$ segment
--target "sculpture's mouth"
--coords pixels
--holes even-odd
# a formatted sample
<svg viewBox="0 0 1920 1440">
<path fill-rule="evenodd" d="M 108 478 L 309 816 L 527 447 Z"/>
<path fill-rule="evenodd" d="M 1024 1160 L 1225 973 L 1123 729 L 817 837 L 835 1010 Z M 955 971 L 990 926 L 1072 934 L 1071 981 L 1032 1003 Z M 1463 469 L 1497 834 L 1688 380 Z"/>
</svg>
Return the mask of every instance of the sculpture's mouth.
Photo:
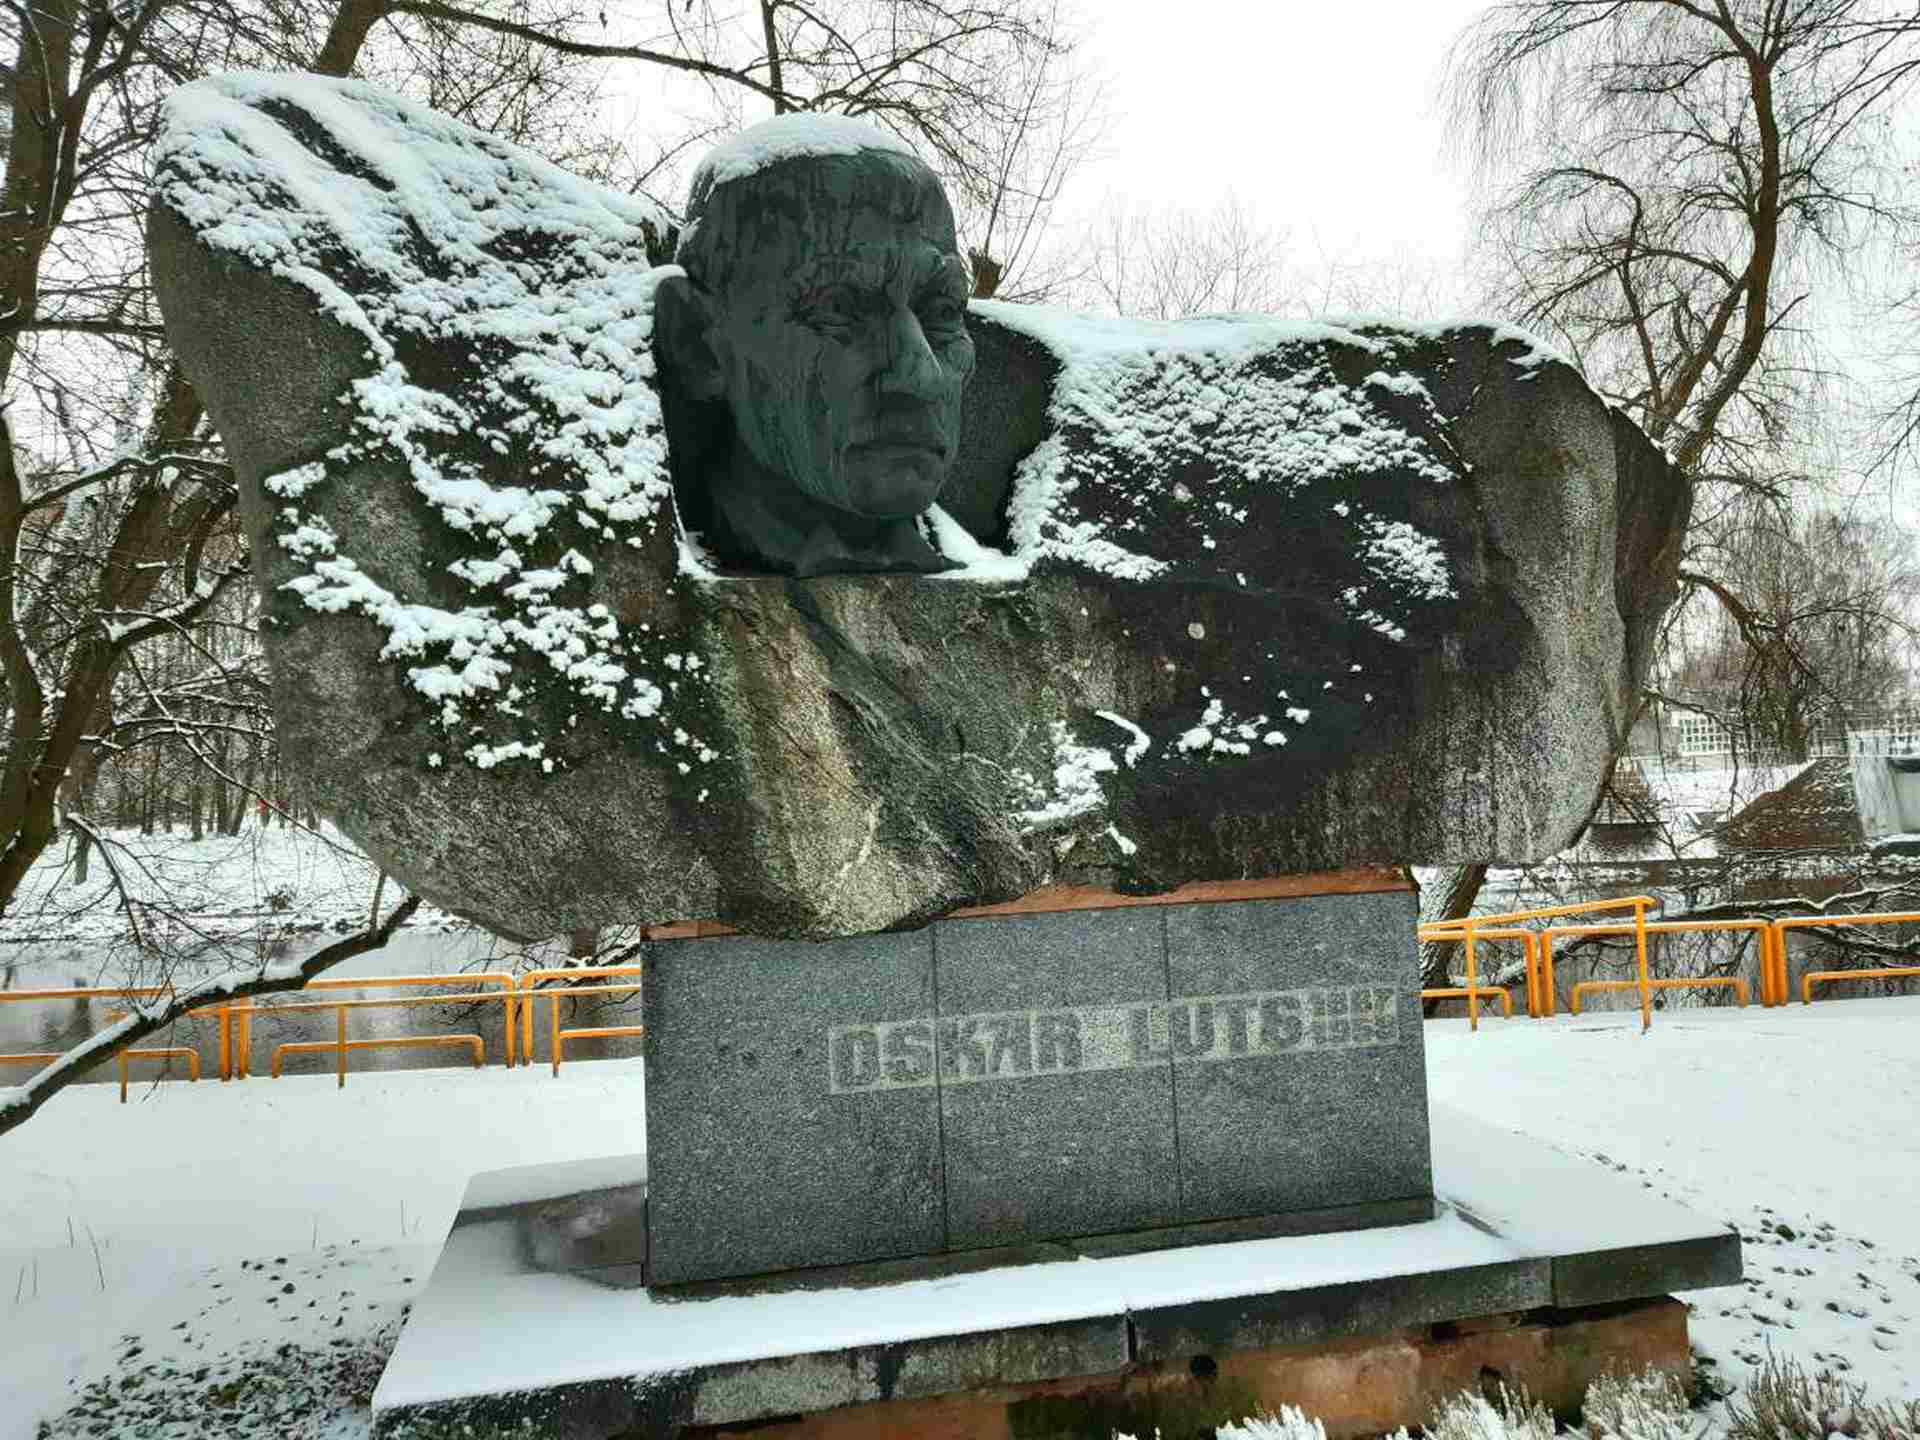
<svg viewBox="0 0 1920 1440">
<path fill-rule="evenodd" d="M 944 465 L 949 457 L 948 447 L 936 440 L 920 437 L 881 437 L 850 446 L 848 451 L 864 460 L 891 461 L 907 461 L 932 459 Z"/>
</svg>

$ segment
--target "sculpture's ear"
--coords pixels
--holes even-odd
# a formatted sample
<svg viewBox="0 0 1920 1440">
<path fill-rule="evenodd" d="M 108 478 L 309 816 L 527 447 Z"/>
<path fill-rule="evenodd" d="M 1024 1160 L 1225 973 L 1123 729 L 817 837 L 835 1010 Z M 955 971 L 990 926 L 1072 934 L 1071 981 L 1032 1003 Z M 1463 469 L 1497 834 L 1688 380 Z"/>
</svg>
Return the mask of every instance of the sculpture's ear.
<svg viewBox="0 0 1920 1440">
<path fill-rule="evenodd" d="M 713 340 L 713 301 L 684 274 L 663 277 L 655 291 L 655 318 L 657 350 L 689 397 L 701 400 L 716 399 L 724 390 L 724 370 Z"/>
</svg>

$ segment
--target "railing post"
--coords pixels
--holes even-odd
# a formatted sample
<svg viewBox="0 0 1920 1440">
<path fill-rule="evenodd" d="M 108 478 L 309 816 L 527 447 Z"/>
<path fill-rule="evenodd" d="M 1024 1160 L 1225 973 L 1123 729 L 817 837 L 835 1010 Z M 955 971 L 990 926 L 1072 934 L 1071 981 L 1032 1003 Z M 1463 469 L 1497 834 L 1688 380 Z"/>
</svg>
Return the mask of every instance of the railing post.
<svg viewBox="0 0 1920 1440">
<path fill-rule="evenodd" d="M 337 1088 L 343 1089 L 346 1081 L 347 1063 L 347 1010 L 345 1004 L 336 1006 L 337 1026 Z"/>
<path fill-rule="evenodd" d="M 1541 1002 L 1543 1015 L 1548 1019 L 1557 1015 L 1557 991 L 1553 953 L 1554 928 L 1550 925 L 1541 934 Z"/>
<path fill-rule="evenodd" d="M 530 1066 L 534 1057 L 533 1029 L 534 1011 L 536 1007 L 534 977 L 530 974 L 522 979 L 521 986 L 525 993 L 521 1004 L 522 1044 L 522 1063 Z"/>
<path fill-rule="evenodd" d="M 1463 926 L 1470 1026 L 1470 1030 L 1477 1031 L 1478 1013 L 1477 988 L 1477 966 L 1474 925 L 1469 917 Z"/>
<path fill-rule="evenodd" d="M 1634 906 L 1638 985 L 1643 1023 L 1643 1034 L 1650 1030 L 1651 1016 L 1649 975 L 1648 964 L 1645 901 L 1637 901 Z"/>
<path fill-rule="evenodd" d="M 550 1037 L 551 1047 L 552 1075 L 557 1078 L 561 1062 L 561 1046 L 560 995 L 557 989 L 550 993 L 551 1033 Z"/>
</svg>

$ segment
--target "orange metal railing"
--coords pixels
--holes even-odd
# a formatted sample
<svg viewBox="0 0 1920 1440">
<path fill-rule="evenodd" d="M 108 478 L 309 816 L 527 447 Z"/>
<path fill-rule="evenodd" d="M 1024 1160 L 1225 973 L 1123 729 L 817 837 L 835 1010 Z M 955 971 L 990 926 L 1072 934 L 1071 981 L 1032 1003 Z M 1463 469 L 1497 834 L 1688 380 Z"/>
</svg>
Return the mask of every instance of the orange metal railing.
<svg viewBox="0 0 1920 1440">
<path fill-rule="evenodd" d="M 1519 941 L 1523 946 L 1526 981 L 1525 992 L 1528 1016 L 1537 1015 L 1538 932 L 1524 928 L 1476 930 L 1475 944 Z M 1449 921 L 1418 927 L 1417 938 L 1422 941 L 1459 938 L 1458 932 L 1445 929 Z M 1423 999 L 1467 998 L 1464 986 L 1422 991 Z M 1482 987 L 1482 994 L 1491 997 L 1507 996 L 1506 989 L 1498 987 Z M 1510 997 L 1503 1009 L 1503 1014 L 1511 1014 Z"/>
<path fill-rule="evenodd" d="M 409 1003 L 442 1004 L 500 1001 L 504 1006 L 505 1062 L 509 1067 L 516 1063 L 516 1019 L 520 998 L 513 976 L 504 972 L 467 972 L 445 975 L 412 975 L 377 977 L 321 977 L 308 981 L 302 992 L 342 990 L 425 989 L 497 984 L 501 989 L 474 995 L 436 995 L 394 998 L 385 1001 L 353 1002 L 353 1008 L 371 1008 L 384 1003 L 399 1007 Z M 239 1078 L 251 1076 L 252 1022 L 255 1014 L 333 1008 L 330 1004 L 297 1005 L 287 1004 L 257 1005 L 242 1001 L 233 1006 L 230 1027 L 236 1062 L 233 1073 Z M 426 1041 L 415 1037 L 385 1037 L 381 1039 L 349 1042 L 349 1049 L 396 1048 L 420 1048 Z M 289 1053 L 310 1053 L 337 1048 L 337 1042 L 289 1042 L 300 1047 Z M 223 1029 L 222 1042 L 223 1058 L 229 1046 L 229 1034 Z M 413 1039 L 411 1047 L 398 1042 Z"/>
<path fill-rule="evenodd" d="M 1749 991 L 1745 980 L 1737 977 L 1653 978 L 1648 983 L 1653 990 L 1692 988 L 1731 988 L 1735 991 L 1739 1004 L 1744 1007 L 1749 1003 Z M 1570 1011 L 1577 1015 L 1582 1013 L 1582 996 L 1589 992 L 1610 992 L 1636 989 L 1639 982 L 1626 980 L 1587 980 L 1575 984 L 1570 993 Z"/>
<path fill-rule="evenodd" d="M 1759 971 L 1763 1004 L 1771 1004 L 1772 944 L 1770 923 L 1756 918 L 1706 921 L 1657 921 L 1644 924 L 1645 935 L 1724 931 L 1732 933 L 1747 932 L 1757 934 L 1760 951 Z M 1619 937 L 1639 934 L 1640 926 L 1615 923 L 1589 925 L 1551 926 L 1541 932 L 1540 985 L 1544 995 L 1543 1015 L 1554 1015 L 1556 1007 L 1555 942 L 1568 937 Z M 1710 988 L 1723 984 L 1720 976 L 1698 979 L 1649 980 L 1650 989 Z M 1588 981 L 1581 984 L 1591 990 L 1638 988 L 1638 981 Z M 1738 988 L 1743 1006 L 1747 1002 L 1744 982 Z"/>
<path fill-rule="evenodd" d="M 1634 983 L 1640 994 L 1643 1030 L 1650 1028 L 1652 984 L 1648 971 L 1646 936 L 1648 925 L 1646 911 L 1661 904 L 1656 897 L 1640 895 L 1580 904 L 1556 906 L 1433 922 L 1418 928 L 1417 935 L 1422 940 L 1454 940 L 1463 945 L 1466 970 L 1465 990 L 1453 987 L 1421 991 L 1421 998 L 1455 998 L 1463 993 L 1468 1002 L 1470 1026 L 1477 1030 L 1479 997 L 1477 947 L 1490 933 L 1511 929 L 1524 921 L 1633 909 L 1635 922 L 1625 928 L 1635 934 L 1639 976 Z M 1529 1013 L 1538 1013 L 1541 1004 L 1551 1005 L 1551 995 L 1542 1000 L 1539 993 L 1544 962 L 1529 965 Z"/>
<path fill-rule="evenodd" d="M 333 1051 L 337 1057 L 337 1087 L 344 1088 L 347 1072 L 347 1058 L 351 1050 L 453 1046 L 470 1047 L 475 1069 L 484 1065 L 484 1039 L 476 1034 L 380 1037 L 349 1040 L 346 1034 L 348 1009 L 442 1003 L 474 999 L 501 999 L 497 993 L 477 992 L 471 996 L 398 997 L 376 1000 L 299 1003 L 272 1007 L 275 1012 L 333 1010 L 336 1014 L 336 1038 L 332 1041 L 285 1042 L 275 1047 L 270 1059 L 270 1075 L 279 1079 L 287 1055 Z"/>
<path fill-rule="evenodd" d="M 509 1065 L 515 1057 L 521 996 L 514 977 L 502 971 L 449 975 L 313 979 L 303 988 L 308 991 L 454 988 L 496 984 L 498 989 L 465 994 L 386 997 L 379 999 L 261 1006 L 249 1001 L 225 1001 L 192 1007 L 186 1017 L 215 1016 L 218 1029 L 218 1071 L 222 1080 L 251 1076 L 252 1020 L 257 1013 L 302 1010 L 338 1010 L 343 1031 L 346 1008 L 496 1002 L 503 1004 L 505 1047 Z M 275 1050 L 271 1072 L 277 1077 L 288 1054 L 340 1050 L 342 1078 L 347 1050 L 462 1045 L 484 1057 L 484 1042 L 476 1035 L 453 1036 L 403 1036 L 347 1041 L 341 1051 L 340 1041 L 290 1042 Z M 97 986 L 0 991 L 0 1002 L 13 1003 L 70 999 L 131 1001 L 175 994 L 172 986 Z M 190 1080 L 199 1080 L 203 1066 L 197 1048 L 190 1046 L 128 1048 L 116 1053 L 122 1101 L 127 1097 L 130 1060 L 185 1060 Z M 0 1065 L 45 1065 L 61 1058 L 56 1051 L 0 1055 Z M 109 1021 L 124 1018 L 125 1011 L 108 1010 Z"/>
<path fill-rule="evenodd" d="M 169 1046 L 136 1049 L 124 1048 L 116 1052 L 120 1104 L 128 1102 L 130 1061 L 134 1059 L 170 1061 L 176 1059 L 186 1059 L 190 1082 L 197 1082 L 201 1076 L 201 1063 L 197 1049 L 190 1047 Z M 109 1010 L 106 1017 L 111 1023 L 125 1018 L 129 1012 Z"/>
<path fill-rule="evenodd" d="M 1571 1010 L 1578 1015 L 1586 994 L 1632 990 L 1639 994 L 1643 1030 L 1650 1026 L 1652 993 L 1679 988 L 1730 988 L 1744 1007 L 1750 1000 L 1747 982 L 1734 976 L 1653 978 L 1649 972 L 1649 938 L 1673 933 L 1750 932 L 1759 936 L 1759 992 L 1763 1006 L 1786 1004 L 1788 997 L 1787 941 L 1790 930 L 1920 922 L 1920 912 L 1881 913 L 1689 921 L 1648 920 L 1647 912 L 1661 903 L 1654 896 L 1638 895 L 1600 901 L 1521 910 L 1424 924 L 1415 932 L 1421 941 L 1452 940 L 1465 949 L 1465 985 L 1422 989 L 1422 999 L 1464 998 L 1475 1030 L 1482 1000 L 1497 1003 L 1508 1017 L 1514 1005 L 1507 988 L 1480 984 L 1478 950 L 1483 944 L 1520 943 L 1525 955 L 1527 1014 L 1544 1018 L 1557 1012 L 1554 944 L 1569 937 L 1634 937 L 1637 975 L 1631 980 L 1587 980 L 1572 987 Z M 185 1014 L 217 1017 L 221 1079 L 251 1075 L 252 1021 L 256 1014 L 331 1010 L 337 1018 L 334 1040 L 284 1042 L 272 1052 L 271 1073 L 278 1078 L 289 1055 L 333 1052 L 338 1085 L 344 1085 L 352 1050 L 452 1046 L 469 1049 L 476 1067 L 484 1064 L 485 1042 L 479 1034 L 389 1036 L 350 1040 L 346 1034 L 348 1010 L 427 1005 L 502 1003 L 505 1062 L 510 1068 L 534 1060 L 533 1021 L 538 999 L 549 999 L 549 1060 L 557 1077 L 568 1040 L 644 1036 L 645 1024 L 564 1028 L 560 1001 L 592 995 L 629 995 L 644 989 L 638 980 L 603 983 L 612 977 L 641 976 L 643 965 L 542 969 L 516 978 L 503 972 L 365 978 L 320 978 L 308 982 L 305 991 L 467 988 L 464 992 L 321 1000 L 260 1006 L 246 1000 L 199 1004 Z M 0 991 L 0 1004 L 75 999 L 137 1000 L 175 993 L 170 986 L 99 986 Z M 116 1052 L 121 1101 L 127 1100 L 129 1061 L 185 1059 L 191 1080 L 200 1079 L 202 1059 L 194 1047 L 126 1048 Z M 1810 1004 L 1815 985 L 1879 978 L 1920 978 L 1920 965 L 1809 973 L 1801 978 L 1801 999 Z M 1557 924 L 1535 929 L 1524 923 L 1627 910 L 1634 911 L 1632 922 Z M 58 1052 L 0 1053 L 0 1066 L 44 1065 L 62 1058 Z"/>
<path fill-rule="evenodd" d="M 448 995 L 411 995 L 352 1000 L 324 1000 L 245 1008 L 240 1074 L 251 1075 L 251 1016 L 256 1013 L 281 1014 L 332 1010 L 337 1015 L 335 1040 L 284 1042 L 274 1049 L 270 1063 L 270 1076 L 279 1079 L 286 1055 L 332 1051 L 336 1053 L 338 1086 L 345 1087 L 348 1054 L 356 1050 L 420 1048 L 445 1045 L 470 1047 L 476 1069 L 484 1063 L 484 1039 L 476 1034 L 377 1037 L 349 1040 L 345 1034 L 348 1010 L 474 1003 L 502 1002 L 507 1014 L 507 1031 L 511 1035 L 517 996 L 511 989 L 502 991 L 478 991 Z"/>
<path fill-rule="evenodd" d="M 1787 953 L 1788 932 L 1792 930 L 1902 923 L 1920 923 L 1920 912 L 1887 912 L 1856 915 L 1789 917 L 1772 922 L 1778 990 L 1783 1004 L 1786 1000 L 1788 988 Z M 1811 1004 L 1814 984 L 1829 984 L 1852 980 L 1920 977 L 1920 966 L 1900 966 L 1860 970 L 1812 972 L 1802 977 L 1801 996 L 1803 1003 Z"/>
<path fill-rule="evenodd" d="M 640 976 L 645 967 L 637 965 L 557 968 L 532 971 L 521 977 L 524 1034 L 522 1042 L 523 1063 L 532 1063 L 532 1011 L 536 1000 L 543 995 L 550 1000 L 550 1057 L 553 1075 L 558 1075 L 566 1040 L 645 1035 L 644 1024 L 593 1027 L 561 1028 L 560 1001 L 585 995 L 639 992 L 643 987 L 639 981 L 609 985 L 583 985 L 578 982 L 620 975 Z M 559 983 L 551 988 L 536 990 L 535 986 L 548 981 Z"/>
<path fill-rule="evenodd" d="M 14 1003 L 68 999 L 115 999 L 128 1001 L 174 994 L 173 986 L 118 986 L 114 987 L 61 987 L 0 992 L 0 1001 Z M 115 1053 L 121 1103 L 127 1102 L 129 1087 L 129 1067 L 132 1060 L 186 1060 L 190 1081 L 198 1081 L 202 1073 L 198 1051 L 190 1047 L 123 1048 Z M 44 1065 L 64 1057 L 56 1052 L 27 1052 L 0 1056 L 0 1065 Z M 188 1017 L 224 1010 L 225 1006 L 199 1006 L 187 1012 Z M 108 1010 L 109 1023 L 126 1017 L 125 1010 Z M 222 1012 L 223 1033 L 226 1018 Z"/>
</svg>

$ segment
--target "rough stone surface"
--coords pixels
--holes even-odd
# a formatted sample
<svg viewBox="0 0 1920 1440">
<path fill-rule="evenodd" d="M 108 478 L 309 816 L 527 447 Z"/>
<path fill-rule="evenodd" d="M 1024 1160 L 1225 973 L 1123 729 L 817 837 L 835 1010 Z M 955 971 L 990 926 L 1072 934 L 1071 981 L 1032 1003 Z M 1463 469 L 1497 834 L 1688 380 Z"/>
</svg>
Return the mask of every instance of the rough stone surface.
<svg viewBox="0 0 1920 1440">
<path fill-rule="evenodd" d="M 955 920 L 933 926 L 941 1017 L 990 1016 L 942 1028 L 941 1100 L 948 1246 L 957 1250 L 1003 1244 L 1026 1238 L 1086 1235 L 1165 1224 L 1179 1214 L 1172 1064 L 1063 1074 L 1032 1073 L 1067 1058 L 1057 1052 L 1070 1044 L 1090 1050 L 1095 1042 L 1089 1027 L 1075 1025 L 1070 1035 L 1034 1012 L 1064 1012 L 1079 1007 L 1153 1006 L 1168 1000 L 1163 911 L 1177 906 Z M 1131 1037 L 1116 1030 L 1111 1042 L 1126 1046 Z"/>
<path fill-rule="evenodd" d="M 1413 939 L 1417 914 L 1412 895 L 1390 894 L 1304 898 L 1281 907 L 1233 905 L 1166 907 L 1169 978 L 1173 995 L 1238 995 L 1268 991 L 1293 992 L 1297 1008 L 1279 1011 L 1286 1048 L 1263 1051 L 1260 1042 L 1266 1017 L 1255 1006 L 1215 1007 L 1213 1051 L 1249 1054 L 1243 1061 L 1181 1064 L 1173 1072 L 1180 1147 L 1181 1214 L 1189 1221 L 1335 1207 L 1431 1193 L 1431 1171 L 1423 1049 Z"/>
<path fill-rule="evenodd" d="M 1261 1233 L 1394 1224 L 1432 1213 L 1422 1033 L 1416 1016 L 1411 898 L 1397 892 L 953 918 L 922 929 L 826 943 L 709 938 L 651 943 L 647 970 L 651 1279 L 666 1283 L 716 1280 L 766 1271 L 1183 1227 L 1160 1246 L 1202 1238 L 1203 1222 L 1262 1217 Z"/>
<path fill-rule="evenodd" d="M 931 935 L 924 931 L 807 944 L 742 937 L 653 944 L 646 976 L 650 1279 L 663 1283 L 925 1253 L 944 1249 L 938 1093 L 933 1087 L 885 1089 L 846 1100 L 830 1092 L 830 1065 L 864 1063 L 862 1056 L 830 1054 L 829 1029 L 845 1021 L 918 1022 L 930 1032 L 934 1009 Z"/>
<path fill-rule="evenodd" d="M 538 936 L 615 923 L 713 917 L 760 934 L 815 937 L 877 931 L 1061 881 L 1139 887 L 1375 863 L 1529 860 L 1562 847 L 1592 808 L 1673 581 L 1688 492 L 1660 456 L 1559 361 L 1499 327 L 1339 327 L 1246 319 L 1141 326 L 982 302 L 967 317 L 979 358 L 937 545 L 963 577 L 839 576 L 803 581 L 717 572 L 678 519 L 653 350 L 653 299 L 674 221 L 366 85 L 310 79 L 229 76 L 180 91 L 158 148 L 149 253 L 171 340 L 234 455 L 262 595 L 281 737 L 316 802 L 408 888 L 507 935 Z"/>
</svg>

